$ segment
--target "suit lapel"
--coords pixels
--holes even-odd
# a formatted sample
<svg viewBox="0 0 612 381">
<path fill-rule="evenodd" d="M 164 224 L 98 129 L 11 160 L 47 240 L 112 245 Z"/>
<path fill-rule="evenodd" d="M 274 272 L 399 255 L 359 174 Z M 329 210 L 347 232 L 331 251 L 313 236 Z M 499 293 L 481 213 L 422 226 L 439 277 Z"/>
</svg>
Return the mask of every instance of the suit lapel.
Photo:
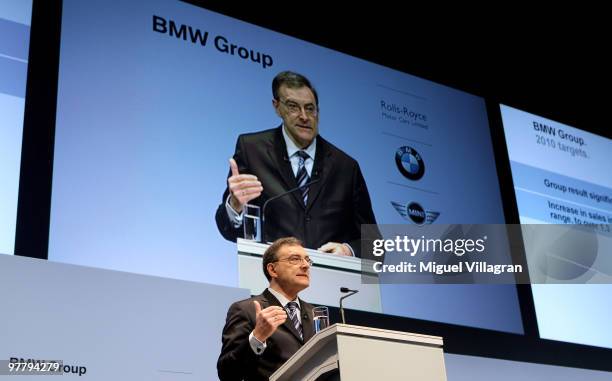
<svg viewBox="0 0 612 381">
<path fill-rule="evenodd" d="M 279 328 L 283 327 L 291 332 L 295 337 L 298 341 L 303 342 L 303 341 L 293 324 L 293 323 L 288 316 L 286 320 Z M 263 297 L 267 299 L 270 305 L 278 306 L 284 308 L 275 296 L 266 289 L 262 295 Z M 300 307 L 303 308 L 302 305 L 303 302 L 300 299 Z M 306 335 L 304 331 L 304 338 L 306 338 Z M 302 323 L 303 327 L 304 330 L 304 323 Z M 300 314 L 302 311 L 300 308 Z"/>
<path fill-rule="evenodd" d="M 303 332 L 304 342 L 308 341 L 314 334 L 313 320 L 312 315 L 312 306 L 300 299 L 300 304 L 301 310 L 300 310 L 302 318 L 302 326 Z"/>
<path fill-rule="evenodd" d="M 331 177 L 330 175 L 333 170 L 333 161 L 331 157 L 331 151 L 328 146 L 328 144 L 320 135 L 317 139 L 317 145 L 313 169 L 311 178 L 312 180 L 319 179 L 319 181 L 311 185 L 308 194 L 308 199 L 306 209 L 309 211 L 319 195 L 326 181 Z"/>
</svg>

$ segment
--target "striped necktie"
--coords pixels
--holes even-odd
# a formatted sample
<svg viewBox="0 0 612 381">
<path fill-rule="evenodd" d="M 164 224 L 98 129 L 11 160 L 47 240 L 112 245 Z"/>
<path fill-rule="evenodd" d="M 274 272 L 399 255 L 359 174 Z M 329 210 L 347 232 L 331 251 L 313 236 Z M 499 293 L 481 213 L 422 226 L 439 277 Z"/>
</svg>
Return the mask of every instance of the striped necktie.
<svg viewBox="0 0 612 381">
<path fill-rule="evenodd" d="M 305 166 L 305 162 L 310 156 L 304 151 L 297 151 L 296 154 L 299 160 L 298 166 L 298 170 L 296 176 L 297 182 L 300 187 L 304 185 L 310 181 L 310 178 L 308 174 Z M 301 188 L 301 192 L 302 198 L 304 205 L 307 205 L 309 186 Z"/>
<path fill-rule="evenodd" d="M 287 302 L 286 308 L 288 312 L 289 317 L 291 320 L 296 330 L 299 334 L 301 339 L 303 339 L 303 334 L 302 325 L 300 321 L 298 316 L 299 312 L 299 308 L 297 302 L 292 301 L 288 303 Z"/>
</svg>

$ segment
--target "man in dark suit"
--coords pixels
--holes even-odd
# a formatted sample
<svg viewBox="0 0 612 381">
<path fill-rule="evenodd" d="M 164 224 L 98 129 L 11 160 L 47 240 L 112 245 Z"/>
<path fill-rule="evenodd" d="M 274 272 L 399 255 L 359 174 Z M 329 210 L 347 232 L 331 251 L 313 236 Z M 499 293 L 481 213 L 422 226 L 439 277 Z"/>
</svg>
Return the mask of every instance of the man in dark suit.
<svg viewBox="0 0 612 381">
<path fill-rule="evenodd" d="M 298 239 L 290 237 L 277 240 L 265 251 L 263 258 L 263 271 L 269 282 L 269 287 L 260 295 L 235 303 L 230 306 L 222 336 L 222 348 L 217 365 L 218 374 L 221 381 L 256 380 L 265 380 L 314 335 L 312 306 L 298 298 L 298 293 L 309 286 L 311 261 Z"/>
<path fill-rule="evenodd" d="M 367 187 L 359 166 L 355 160 L 318 135 L 319 114 L 318 95 L 308 79 L 299 74 L 291 72 L 281 72 L 274 79 L 272 84 L 273 96 L 272 105 L 283 123 L 277 128 L 256 133 L 241 135 L 238 139 L 234 156 L 230 161 L 230 172 L 228 185 L 216 214 L 216 222 L 219 230 L 226 239 L 234 241 L 243 236 L 242 221 L 242 210 L 247 203 L 262 207 L 266 200 L 302 185 L 301 189 L 271 202 L 265 211 L 264 233 L 266 241 L 285 236 L 295 236 L 302 240 L 306 247 L 343 255 L 359 255 L 360 224 L 376 224 Z"/>
</svg>

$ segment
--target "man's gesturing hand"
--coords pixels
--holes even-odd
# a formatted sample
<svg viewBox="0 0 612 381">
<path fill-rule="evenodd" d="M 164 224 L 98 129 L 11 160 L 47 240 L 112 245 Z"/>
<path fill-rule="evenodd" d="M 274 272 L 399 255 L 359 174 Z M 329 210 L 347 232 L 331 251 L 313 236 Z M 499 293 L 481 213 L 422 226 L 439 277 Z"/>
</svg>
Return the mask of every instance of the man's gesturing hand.
<svg viewBox="0 0 612 381">
<path fill-rule="evenodd" d="M 282 307 L 276 306 L 271 306 L 262 310 L 261 306 L 258 301 L 254 301 L 256 316 L 256 325 L 253 334 L 260 342 L 264 342 L 276 331 L 277 327 L 283 324 L 287 318 L 287 313 Z"/>
<path fill-rule="evenodd" d="M 231 195 L 230 200 L 230 205 L 236 212 L 241 213 L 244 205 L 250 201 L 260 196 L 263 190 L 261 183 L 256 176 L 248 174 L 240 174 L 238 168 L 236 161 L 231 157 L 229 160 L 232 174 L 228 179 L 228 186 Z"/>
</svg>

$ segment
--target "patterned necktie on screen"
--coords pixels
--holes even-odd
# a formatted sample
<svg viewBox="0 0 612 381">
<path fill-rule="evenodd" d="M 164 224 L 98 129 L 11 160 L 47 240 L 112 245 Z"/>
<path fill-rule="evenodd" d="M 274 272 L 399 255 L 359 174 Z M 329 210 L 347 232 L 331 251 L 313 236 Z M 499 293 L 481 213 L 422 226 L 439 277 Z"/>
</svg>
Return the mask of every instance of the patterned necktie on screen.
<svg viewBox="0 0 612 381">
<path fill-rule="evenodd" d="M 289 317 L 300 336 L 303 340 L 303 334 L 302 325 L 300 321 L 298 316 L 299 312 L 299 308 L 297 303 L 292 301 L 292 302 L 287 303 L 286 308 L 288 312 Z"/>
<path fill-rule="evenodd" d="M 310 181 L 310 178 L 308 174 L 305 166 L 305 162 L 310 156 L 304 151 L 299 151 L 295 153 L 299 157 L 298 170 L 296 176 L 298 186 L 302 186 Z M 307 187 L 301 188 L 301 193 L 304 205 L 307 205 L 309 186 L 305 186 Z"/>
</svg>

